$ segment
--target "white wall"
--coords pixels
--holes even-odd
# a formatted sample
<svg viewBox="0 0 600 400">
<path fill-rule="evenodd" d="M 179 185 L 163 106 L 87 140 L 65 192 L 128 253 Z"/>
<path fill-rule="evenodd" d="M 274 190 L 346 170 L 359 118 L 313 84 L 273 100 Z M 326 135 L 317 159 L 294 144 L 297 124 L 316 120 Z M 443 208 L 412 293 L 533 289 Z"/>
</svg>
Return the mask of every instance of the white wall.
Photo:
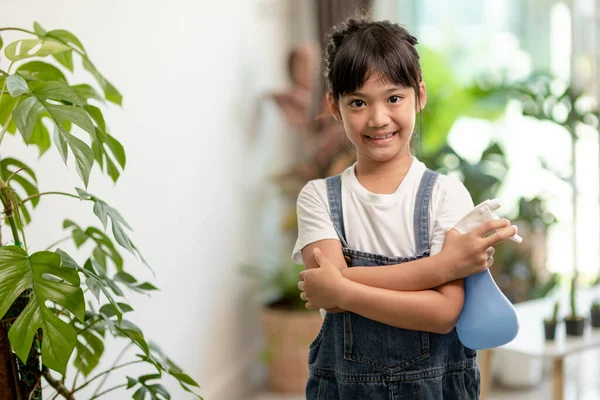
<svg viewBox="0 0 600 400">
<path fill-rule="evenodd" d="M 292 38 L 289 22 L 294 20 L 289 1 L 274 0 L 202 1 L 135 1 L 111 0 L 88 2 L 61 0 L 21 0 L 17 2 L 3 1 L 0 26 L 15 26 L 30 29 L 37 20 L 47 29 L 67 29 L 78 35 L 97 67 L 124 94 L 123 108 L 109 106 L 105 115 L 111 132 L 126 146 L 129 166 L 116 187 L 95 169 L 88 189 L 122 212 L 135 231 L 132 238 L 156 272 L 154 283 L 163 289 L 150 298 L 129 296 L 137 311 L 131 319 L 199 382 L 206 400 L 244 398 L 239 392 L 248 389 L 247 372 L 260 364 L 257 355 L 260 345 L 255 303 L 248 301 L 247 283 L 236 267 L 248 257 L 256 257 L 263 238 L 272 236 L 278 222 L 273 191 L 263 190 L 267 177 L 290 160 L 292 140 L 273 105 L 267 102 L 259 106 L 259 98 L 266 91 L 285 86 L 285 51 L 298 37 Z M 89 206 L 74 199 L 47 197 L 34 214 L 36 221 L 28 228 L 29 249 L 36 250 L 63 236 L 60 226 L 65 217 L 83 224 L 97 224 Z M 36 166 L 41 190 L 73 191 L 73 186 L 82 186 L 72 165 L 67 170 L 53 148 L 37 162 L 35 149 L 26 149 L 19 138 L 9 138 L 2 143 L 2 156 L 14 156 Z M 135 275 L 153 279 L 131 256 L 126 265 Z M 189 398 L 174 381 L 166 380 L 174 399 Z M 110 345 L 104 365 L 108 365 L 121 348 Z M 71 83 L 91 82 L 89 75 L 82 73 Z M 130 398 L 131 394 L 120 393 L 109 398 Z M 18 36 L 2 34 L 5 43 Z M 115 374 L 119 384 L 125 381 L 124 375 Z"/>
</svg>

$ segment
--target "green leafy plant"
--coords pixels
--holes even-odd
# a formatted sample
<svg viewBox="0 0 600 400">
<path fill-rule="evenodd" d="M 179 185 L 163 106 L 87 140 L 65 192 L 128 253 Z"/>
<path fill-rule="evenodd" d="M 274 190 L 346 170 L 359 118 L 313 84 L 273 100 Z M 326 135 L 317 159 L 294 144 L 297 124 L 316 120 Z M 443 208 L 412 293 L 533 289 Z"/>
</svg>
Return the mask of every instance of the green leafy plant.
<svg viewBox="0 0 600 400">
<path fill-rule="evenodd" d="M 20 134 L 27 146 L 36 146 L 41 156 L 53 146 L 66 163 L 72 158 L 85 189 L 75 188 L 74 193 L 40 191 L 35 170 L 13 157 L 3 157 L 0 161 L 0 194 L 5 222 L 10 228 L 12 238 L 0 238 L 0 349 L 9 349 L 0 353 L 0 378 L 0 393 L 6 393 L 10 398 L 41 399 L 42 376 L 57 395 L 72 400 L 83 389 L 92 384 L 97 386 L 90 399 L 103 397 L 117 389 L 130 390 L 134 399 L 170 399 L 170 394 L 160 382 L 166 373 L 175 378 L 186 391 L 196 394 L 197 383 L 147 339 L 141 329 L 123 315 L 133 311 L 125 299 L 125 291 L 148 293 L 158 288 L 148 282 L 141 282 L 126 270 L 119 248 L 126 249 L 147 265 L 128 233 L 131 229 L 120 213 L 98 197 L 86 191 L 94 163 L 116 183 L 126 165 L 125 150 L 119 141 L 110 134 L 100 107 L 107 101 L 121 105 L 122 95 L 96 68 L 83 45 L 75 35 L 65 30 L 46 31 L 36 22 L 33 31 L 17 28 L 0 28 L 0 33 L 13 30 L 29 36 L 5 45 L 0 36 L 0 46 L 9 64 L 6 70 L 0 70 L 0 144 L 6 134 Z M 27 246 L 26 229 L 34 217 L 33 210 L 46 195 L 66 196 L 89 204 L 103 227 L 82 227 L 67 218 L 62 225 L 69 235 L 41 250 Z M 111 368 L 93 375 L 104 352 L 104 341 L 111 337 L 125 338 L 128 343 Z M 153 368 L 151 373 L 137 377 L 124 376 L 122 384 L 103 390 L 106 377 L 115 371 L 140 362 Z M 66 77 L 75 70 L 75 59 L 80 59 L 83 66 L 94 78 L 102 93 L 87 83 L 73 84 Z M 81 252 L 92 247 L 82 264 L 57 246 L 70 239 Z M 68 389 L 65 375 L 70 361 L 78 373 Z M 131 361 L 120 362 L 132 346 L 138 350 Z M 77 384 L 78 375 L 84 375 L 85 381 Z M 62 375 L 58 379 L 51 371 Z"/>
<path fill-rule="evenodd" d="M 591 309 L 595 311 L 600 311 L 600 299 L 595 299 L 597 300 L 594 300 L 591 306 Z"/>
</svg>

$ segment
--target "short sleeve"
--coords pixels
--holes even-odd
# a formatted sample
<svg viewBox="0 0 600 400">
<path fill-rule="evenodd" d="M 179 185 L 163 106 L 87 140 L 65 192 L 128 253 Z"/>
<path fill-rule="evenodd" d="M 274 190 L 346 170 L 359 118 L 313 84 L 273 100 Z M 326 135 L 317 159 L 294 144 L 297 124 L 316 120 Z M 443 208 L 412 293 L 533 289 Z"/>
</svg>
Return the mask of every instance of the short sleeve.
<svg viewBox="0 0 600 400">
<path fill-rule="evenodd" d="M 325 180 L 315 180 L 307 183 L 301 191 L 298 197 L 297 204 L 298 232 L 298 237 L 293 250 L 292 260 L 299 264 L 303 263 L 301 254 L 301 250 L 306 246 L 317 241 L 327 239 L 339 239 L 331 219 L 328 203 Z"/>
<path fill-rule="evenodd" d="M 431 255 L 438 254 L 442 249 L 445 239 L 446 233 L 456 225 L 460 219 L 473 209 L 474 205 L 470 194 L 462 182 L 455 178 L 450 176 L 440 175 L 433 194 L 432 205 L 434 205 L 433 214 L 434 219 L 431 243 Z"/>
</svg>

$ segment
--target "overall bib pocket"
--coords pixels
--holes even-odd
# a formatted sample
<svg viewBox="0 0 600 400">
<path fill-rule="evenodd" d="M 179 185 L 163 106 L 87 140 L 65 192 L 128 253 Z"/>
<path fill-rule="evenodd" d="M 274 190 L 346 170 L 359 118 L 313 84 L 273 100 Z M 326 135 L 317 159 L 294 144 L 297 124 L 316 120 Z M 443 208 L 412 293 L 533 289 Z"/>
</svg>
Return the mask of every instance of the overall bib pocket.
<svg viewBox="0 0 600 400">
<path fill-rule="evenodd" d="M 430 357 L 429 333 L 420 331 L 402 329 L 383 324 L 350 312 L 344 312 L 344 359 L 365 364 L 378 369 L 398 371 L 406 368 L 413 364 Z"/>
</svg>

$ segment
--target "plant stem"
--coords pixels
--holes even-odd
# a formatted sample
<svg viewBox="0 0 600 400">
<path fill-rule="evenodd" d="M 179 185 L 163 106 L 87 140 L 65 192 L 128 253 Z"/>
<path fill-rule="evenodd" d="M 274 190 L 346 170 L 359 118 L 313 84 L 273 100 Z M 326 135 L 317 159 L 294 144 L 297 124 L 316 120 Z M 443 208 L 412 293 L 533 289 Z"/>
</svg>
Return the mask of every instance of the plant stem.
<svg viewBox="0 0 600 400">
<path fill-rule="evenodd" d="M 89 329 L 97 323 L 101 321 L 101 318 L 98 318 L 87 325 L 79 331 L 78 330 L 77 335 L 79 335 L 83 333 Z"/>
<path fill-rule="evenodd" d="M 18 200 L 14 191 L 11 190 L 10 194 L 11 194 L 14 211 L 16 218 L 17 226 L 21 226 L 21 232 L 23 240 L 23 248 L 27 251 L 28 248 L 27 243 L 26 236 L 24 230 L 24 225 L 21 216 L 21 211 L 19 207 Z"/>
<path fill-rule="evenodd" d="M 58 195 L 62 195 L 80 199 L 80 197 L 79 196 L 63 192 L 42 192 L 44 193 L 39 193 L 26 198 L 21 201 L 21 205 L 33 199 L 34 198 L 39 197 L 45 195 L 53 194 Z"/>
<path fill-rule="evenodd" d="M 119 354 L 115 360 L 111 368 L 114 368 L 125 354 L 126 352 L 133 344 L 131 341 L 130 343 L 125 346 Z M 108 374 L 104 376 L 104 377 L 92 395 L 92 396 L 96 396 L 101 388 L 108 378 Z"/>
<path fill-rule="evenodd" d="M 26 168 L 20 168 L 15 171 L 6 179 L 5 184 L 8 184 L 13 177 L 21 171 L 25 169 Z M 0 142 L 2 138 L 0 135 Z M 2 132 L 2 136 L 4 133 L 5 132 Z"/>
<path fill-rule="evenodd" d="M 16 27 L 3 27 L 5 28 L 0 28 L 0 32 L 5 31 L 18 31 L 31 34 L 37 36 L 38 36 L 35 32 L 20 28 Z"/>
<path fill-rule="evenodd" d="M 88 400 L 91 400 L 96 399 L 104 395 L 105 394 L 117 389 L 128 386 L 126 385 L 128 384 L 123 384 L 116 386 L 105 391 L 99 394 L 95 395 Z"/>
<path fill-rule="evenodd" d="M 73 395 L 74 392 L 69 392 L 69 390 L 57 380 L 52 377 L 47 367 L 43 365 L 42 370 L 42 374 L 48 383 L 57 391 L 57 395 L 59 394 L 66 399 L 71 400 L 75 400 L 75 397 Z"/>
<path fill-rule="evenodd" d="M 66 237 L 61 239 L 53 243 L 46 248 L 45 251 L 48 251 L 55 246 L 69 239 L 71 239 L 72 236 L 68 236 Z"/>
<path fill-rule="evenodd" d="M 109 369 L 98 374 L 80 386 L 75 389 L 72 393 L 74 393 L 82 389 L 88 385 L 95 380 L 105 375 L 110 373 L 115 370 L 131 365 L 145 362 L 142 360 L 134 360 L 136 361 L 131 361 L 117 366 Z"/>
<path fill-rule="evenodd" d="M 12 233 L 14 242 L 18 245 L 20 245 L 18 230 L 15 219 L 13 214 L 14 210 L 14 206 L 12 203 L 10 194 L 11 190 L 9 186 L 0 186 L 0 200 L 4 207 L 4 211 L 6 215 L 11 228 Z"/>
<path fill-rule="evenodd" d="M 8 117 L 6 122 L 2 128 L 2 130 L 0 134 L 0 143 L 1 143 L 9 126 L 12 121 L 12 115 L 18 103 L 18 101 L 16 101 L 11 112 Z M 1 98 L 1 97 L 3 93 L 0 93 L 0 100 Z"/>
<path fill-rule="evenodd" d="M 0 68 L 0 73 L 6 76 L 8 76 L 8 73 L 1 69 Z"/>
</svg>

